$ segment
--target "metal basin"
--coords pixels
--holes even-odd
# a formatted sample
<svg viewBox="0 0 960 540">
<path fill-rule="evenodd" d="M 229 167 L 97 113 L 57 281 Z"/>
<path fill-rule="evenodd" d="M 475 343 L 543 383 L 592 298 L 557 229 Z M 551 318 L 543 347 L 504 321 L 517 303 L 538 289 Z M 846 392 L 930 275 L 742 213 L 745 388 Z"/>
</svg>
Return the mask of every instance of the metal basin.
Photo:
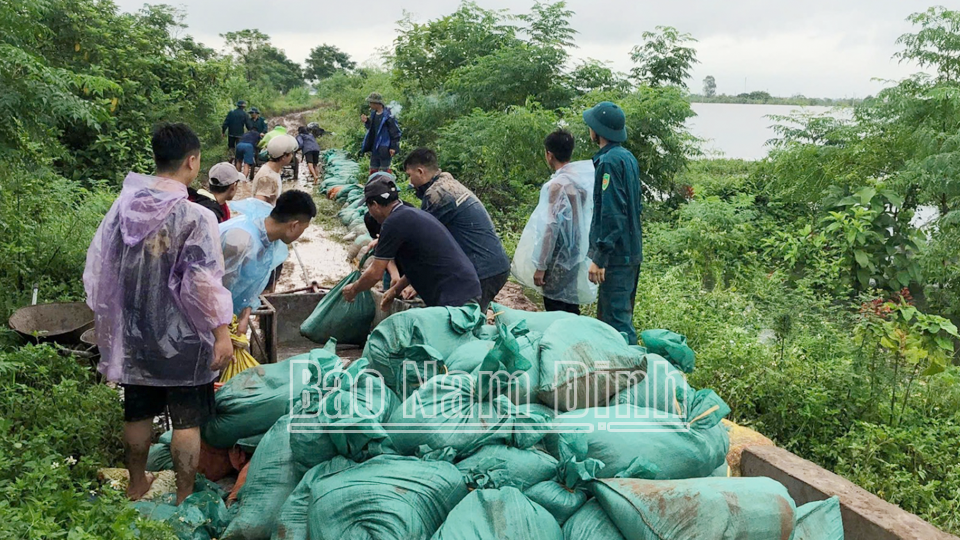
<svg viewBox="0 0 960 540">
<path fill-rule="evenodd" d="M 26 338 L 34 342 L 54 342 L 65 345 L 75 345 L 81 342 L 81 335 L 94 326 L 94 313 L 84 302 L 71 302 L 69 303 L 54 303 L 23 307 L 17 310 L 8 321 L 11 328 Z"/>
</svg>

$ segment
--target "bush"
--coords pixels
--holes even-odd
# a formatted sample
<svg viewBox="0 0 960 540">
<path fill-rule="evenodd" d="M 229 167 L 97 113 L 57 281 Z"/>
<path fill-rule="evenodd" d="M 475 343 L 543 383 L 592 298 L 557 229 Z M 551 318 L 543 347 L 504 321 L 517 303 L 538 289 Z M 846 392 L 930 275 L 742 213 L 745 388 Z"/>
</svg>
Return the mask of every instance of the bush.
<svg viewBox="0 0 960 540">
<path fill-rule="evenodd" d="M 117 391 L 98 383 L 89 366 L 71 357 L 64 357 L 48 346 L 28 346 L 12 352 L 0 353 L 0 375 L 5 389 L 0 395 L 0 537 L 38 539 L 62 536 L 80 539 L 148 539 L 171 538 L 171 532 L 165 525 L 147 522 L 127 503 L 124 493 L 108 486 L 100 488 L 95 481 L 99 467 L 118 465 L 122 458 L 121 432 L 123 423 L 122 408 Z"/>
</svg>

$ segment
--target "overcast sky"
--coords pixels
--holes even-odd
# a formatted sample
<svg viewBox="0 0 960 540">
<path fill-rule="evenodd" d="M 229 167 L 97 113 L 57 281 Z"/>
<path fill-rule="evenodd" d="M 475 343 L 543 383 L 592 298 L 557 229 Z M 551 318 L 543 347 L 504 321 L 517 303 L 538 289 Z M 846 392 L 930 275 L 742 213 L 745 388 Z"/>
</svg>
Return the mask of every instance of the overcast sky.
<svg viewBox="0 0 960 540">
<path fill-rule="evenodd" d="M 809 97 L 862 97 L 875 93 L 885 85 L 872 79 L 899 79 L 919 70 L 912 66 L 899 64 L 890 57 L 898 50 L 895 40 L 913 27 L 904 20 L 909 14 L 929 8 L 935 0 L 809 0 L 805 1 L 761 0 L 568 0 L 568 5 L 575 13 L 571 24 L 578 32 L 573 57 L 600 59 L 621 72 L 630 70 L 629 50 L 641 40 L 641 34 L 659 25 L 673 26 L 696 37 L 699 63 L 692 72 L 691 89 L 699 92 L 705 75 L 716 77 L 718 93 L 736 94 L 748 90 L 764 90 L 779 96 L 802 94 Z M 294 60 L 302 63 L 313 46 L 330 43 L 349 53 L 359 63 L 376 60 L 376 49 L 391 45 L 396 35 L 396 23 L 406 9 L 423 22 L 453 12 L 459 4 L 458 0 L 366 1 L 290 0 L 279 2 L 259 0 L 168 0 L 186 9 L 188 30 L 197 40 L 218 49 L 223 45 L 220 33 L 254 27 L 272 36 L 272 42 Z M 481 7 L 493 9 L 508 8 L 515 13 L 527 12 L 533 1 L 477 0 Z M 123 10 L 134 11 L 143 6 L 143 0 L 115 0 Z"/>
</svg>

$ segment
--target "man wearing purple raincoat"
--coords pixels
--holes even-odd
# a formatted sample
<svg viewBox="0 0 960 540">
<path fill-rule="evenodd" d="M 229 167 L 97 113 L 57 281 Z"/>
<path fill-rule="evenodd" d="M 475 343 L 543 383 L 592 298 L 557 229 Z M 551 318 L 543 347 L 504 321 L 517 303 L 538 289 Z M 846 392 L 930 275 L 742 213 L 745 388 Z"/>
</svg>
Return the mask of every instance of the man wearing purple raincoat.
<svg viewBox="0 0 960 540">
<path fill-rule="evenodd" d="M 210 211 L 188 201 L 187 186 L 193 182 L 200 170 L 200 141 L 186 124 L 164 124 L 157 128 L 152 141 L 157 177 L 130 173 L 124 181 L 122 192 L 100 225 L 89 248 L 83 277 L 88 304 L 96 314 L 96 333 L 101 356 L 99 370 L 111 381 L 119 382 L 124 388 L 126 466 L 130 473 L 129 497 L 136 500 L 146 493 L 152 480 L 145 471 L 154 418 L 168 409 L 173 427 L 172 450 L 176 474 L 178 503 L 192 493 L 200 448 L 200 427 L 214 416 L 213 382 L 232 356 L 233 349 L 228 330 L 233 314 L 231 296 L 222 284 L 224 269 L 216 218 Z"/>
</svg>

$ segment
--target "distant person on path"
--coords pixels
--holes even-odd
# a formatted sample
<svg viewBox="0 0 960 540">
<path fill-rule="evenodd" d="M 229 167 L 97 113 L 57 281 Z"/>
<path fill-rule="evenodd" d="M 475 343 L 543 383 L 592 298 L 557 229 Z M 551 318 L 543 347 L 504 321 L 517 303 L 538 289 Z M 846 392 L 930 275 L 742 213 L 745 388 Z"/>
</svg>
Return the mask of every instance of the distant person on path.
<svg viewBox="0 0 960 540">
<path fill-rule="evenodd" d="M 250 110 L 250 120 L 249 129 L 256 131 L 262 135 L 266 134 L 268 130 L 268 126 L 266 120 L 261 116 L 258 108 L 252 107 Z"/>
<path fill-rule="evenodd" d="M 315 137 L 307 127 L 301 126 L 299 129 L 299 133 L 296 139 L 303 154 L 305 163 L 307 164 L 314 183 L 319 182 L 319 177 L 317 169 L 321 149 Z"/>
<path fill-rule="evenodd" d="M 231 218 L 230 208 L 227 203 L 233 199 L 237 191 L 238 183 L 242 177 L 230 163 L 223 162 L 213 166 L 208 173 L 208 179 L 209 191 L 205 189 L 196 190 L 188 187 L 188 199 L 193 202 L 213 212 L 218 222 L 222 223 Z"/>
<path fill-rule="evenodd" d="M 591 222 L 593 212 L 594 166 L 590 160 L 570 162 L 575 146 L 574 136 L 566 130 L 557 130 L 547 136 L 544 142 L 546 162 L 555 173 L 541 190 L 539 202 L 521 236 L 513 263 L 513 273 L 522 284 L 541 288 L 545 311 L 564 311 L 580 315 L 580 305 L 593 303 L 596 298 L 596 286 L 588 281 L 589 260 L 587 255 Z"/>
<path fill-rule="evenodd" d="M 245 335 L 248 328 L 250 313 L 261 306 L 260 296 L 267 288 L 275 268 L 283 263 L 288 255 L 288 245 L 300 238 L 318 212 L 309 193 L 297 190 L 291 190 L 281 195 L 269 215 L 265 217 L 258 214 L 244 215 L 222 224 L 219 229 L 225 267 L 223 285 L 230 291 L 233 301 L 233 313 L 237 317 L 238 335 Z"/>
<path fill-rule="evenodd" d="M 254 179 L 255 185 L 258 179 L 266 177 L 271 179 L 277 184 L 277 197 L 283 192 L 282 179 L 282 172 L 283 168 L 290 164 L 294 158 L 299 146 L 295 138 L 285 134 L 278 134 L 269 141 L 266 148 L 270 161 L 268 162 L 259 169 Z"/>
<path fill-rule="evenodd" d="M 359 293 L 371 289 L 383 276 L 390 261 L 395 261 L 404 275 L 383 296 L 381 307 L 386 310 L 403 289 L 412 283 L 427 306 L 447 306 L 456 307 L 478 302 L 481 292 L 479 280 L 472 265 L 447 229 L 436 218 L 421 210 L 401 204 L 395 183 L 379 177 L 367 183 L 364 189 L 365 202 L 369 211 L 382 226 L 374 255 L 374 261 L 356 282 L 341 290 L 345 300 L 352 302 Z"/>
<path fill-rule="evenodd" d="M 601 148 L 593 158 L 595 170 L 594 197 L 594 209 L 590 234 L 590 247 L 588 255 L 592 262 L 589 271 L 590 281 L 599 285 L 597 314 L 598 319 L 625 333 L 630 343 L 637 343 L 637 335 L 633 323 L 633 314 L 642 257 L 642 232 L 640 219 L 642 211 L 641 188 L 638 163 L 634 156 L 620 144 L 627 140 L 625 115 L 620 107 L 611 102 L 602 102 L 583 113 L 584 121 L 590 129 L 591 140 Z"/>
<path fill-rule="evenodd" d="M 489 304 L 502 289 L 509 277 L 511 262 L 495 230 L 493 222 L 484 206 L 475 194 L 447 173 L 440 171 L 436 154 L 428 148 L 418 148 L 409 154 L 403 163 L 403 167 L 421 202 L 421 209 L 431 214 L 445 225 L 475 268 L 481 284 L 480 308 L 485 312 Z"/>
<path fill-rule="evenodd" d="M 367 132 L 362 143 L 361 154 L 370 152 L 370 173 L 378 171 L 391 171 L 392 158 L 399 150 L 400 139 L 402 133 L 390 109 L 384 106 L 382 96 L 375 92 L 368 95 L 367 102 L 371 108 L 371 116 L 361 115 L 361 120 L 365 125 Z"/>
<path fill-rule="evenodd" d="M 157 177 L 130 173 L 125 180 L 121 194 L 100 225 L 88 251 L 83 279 L 88 303 L 96 315 L 97 337 L 101 358 L 98 369 L 108 380 L 119 382 L 124 388 L 124 424 L 125 461 L 131 478 L 126 496 L 136 501 L 148 491 L 154 477 L 145 472 L 154 418 L 169 410 L 173 431 L 171 447 L 176 475 L 178 505 L 193 492 L 200 451 L 200 428 L 216 415 L 213 384 L 234 353 L 228 328 L 233 312 L 230 293 L 222 284 L 224 268 L 215 216 L 187 200 L 187 188 L 200 172 L 200 140 L 186 124 L 163 124 L 155 130 L 152 142 Z"/>
<path fill-rule="evenodd" d="M 237 144 L 235 154 L 236 158 L 235 162 L 239 171 L 242 162 L 242 173 L 244 178 L 251 179 L 252 170 L 256 164 L 256 157 L 257 147 L 263 135 L 259 131 L 251 130 L 245 133 L 240 139 Z"/>
<path fill-rule="evenodd" d="M 228 113 L 222 125 L 222 136 L 227 134 L 228 140 L 228 151 L 234 151 L 239 140 L 244 134 L 247 129 L 252 125 L 250 119 L 245 110 L 247 104 L 245 100 L 241 100 L 236 103 L 236 108 Z M 237 171 L 241 167 L 237 163 Z"/>
</svg>

